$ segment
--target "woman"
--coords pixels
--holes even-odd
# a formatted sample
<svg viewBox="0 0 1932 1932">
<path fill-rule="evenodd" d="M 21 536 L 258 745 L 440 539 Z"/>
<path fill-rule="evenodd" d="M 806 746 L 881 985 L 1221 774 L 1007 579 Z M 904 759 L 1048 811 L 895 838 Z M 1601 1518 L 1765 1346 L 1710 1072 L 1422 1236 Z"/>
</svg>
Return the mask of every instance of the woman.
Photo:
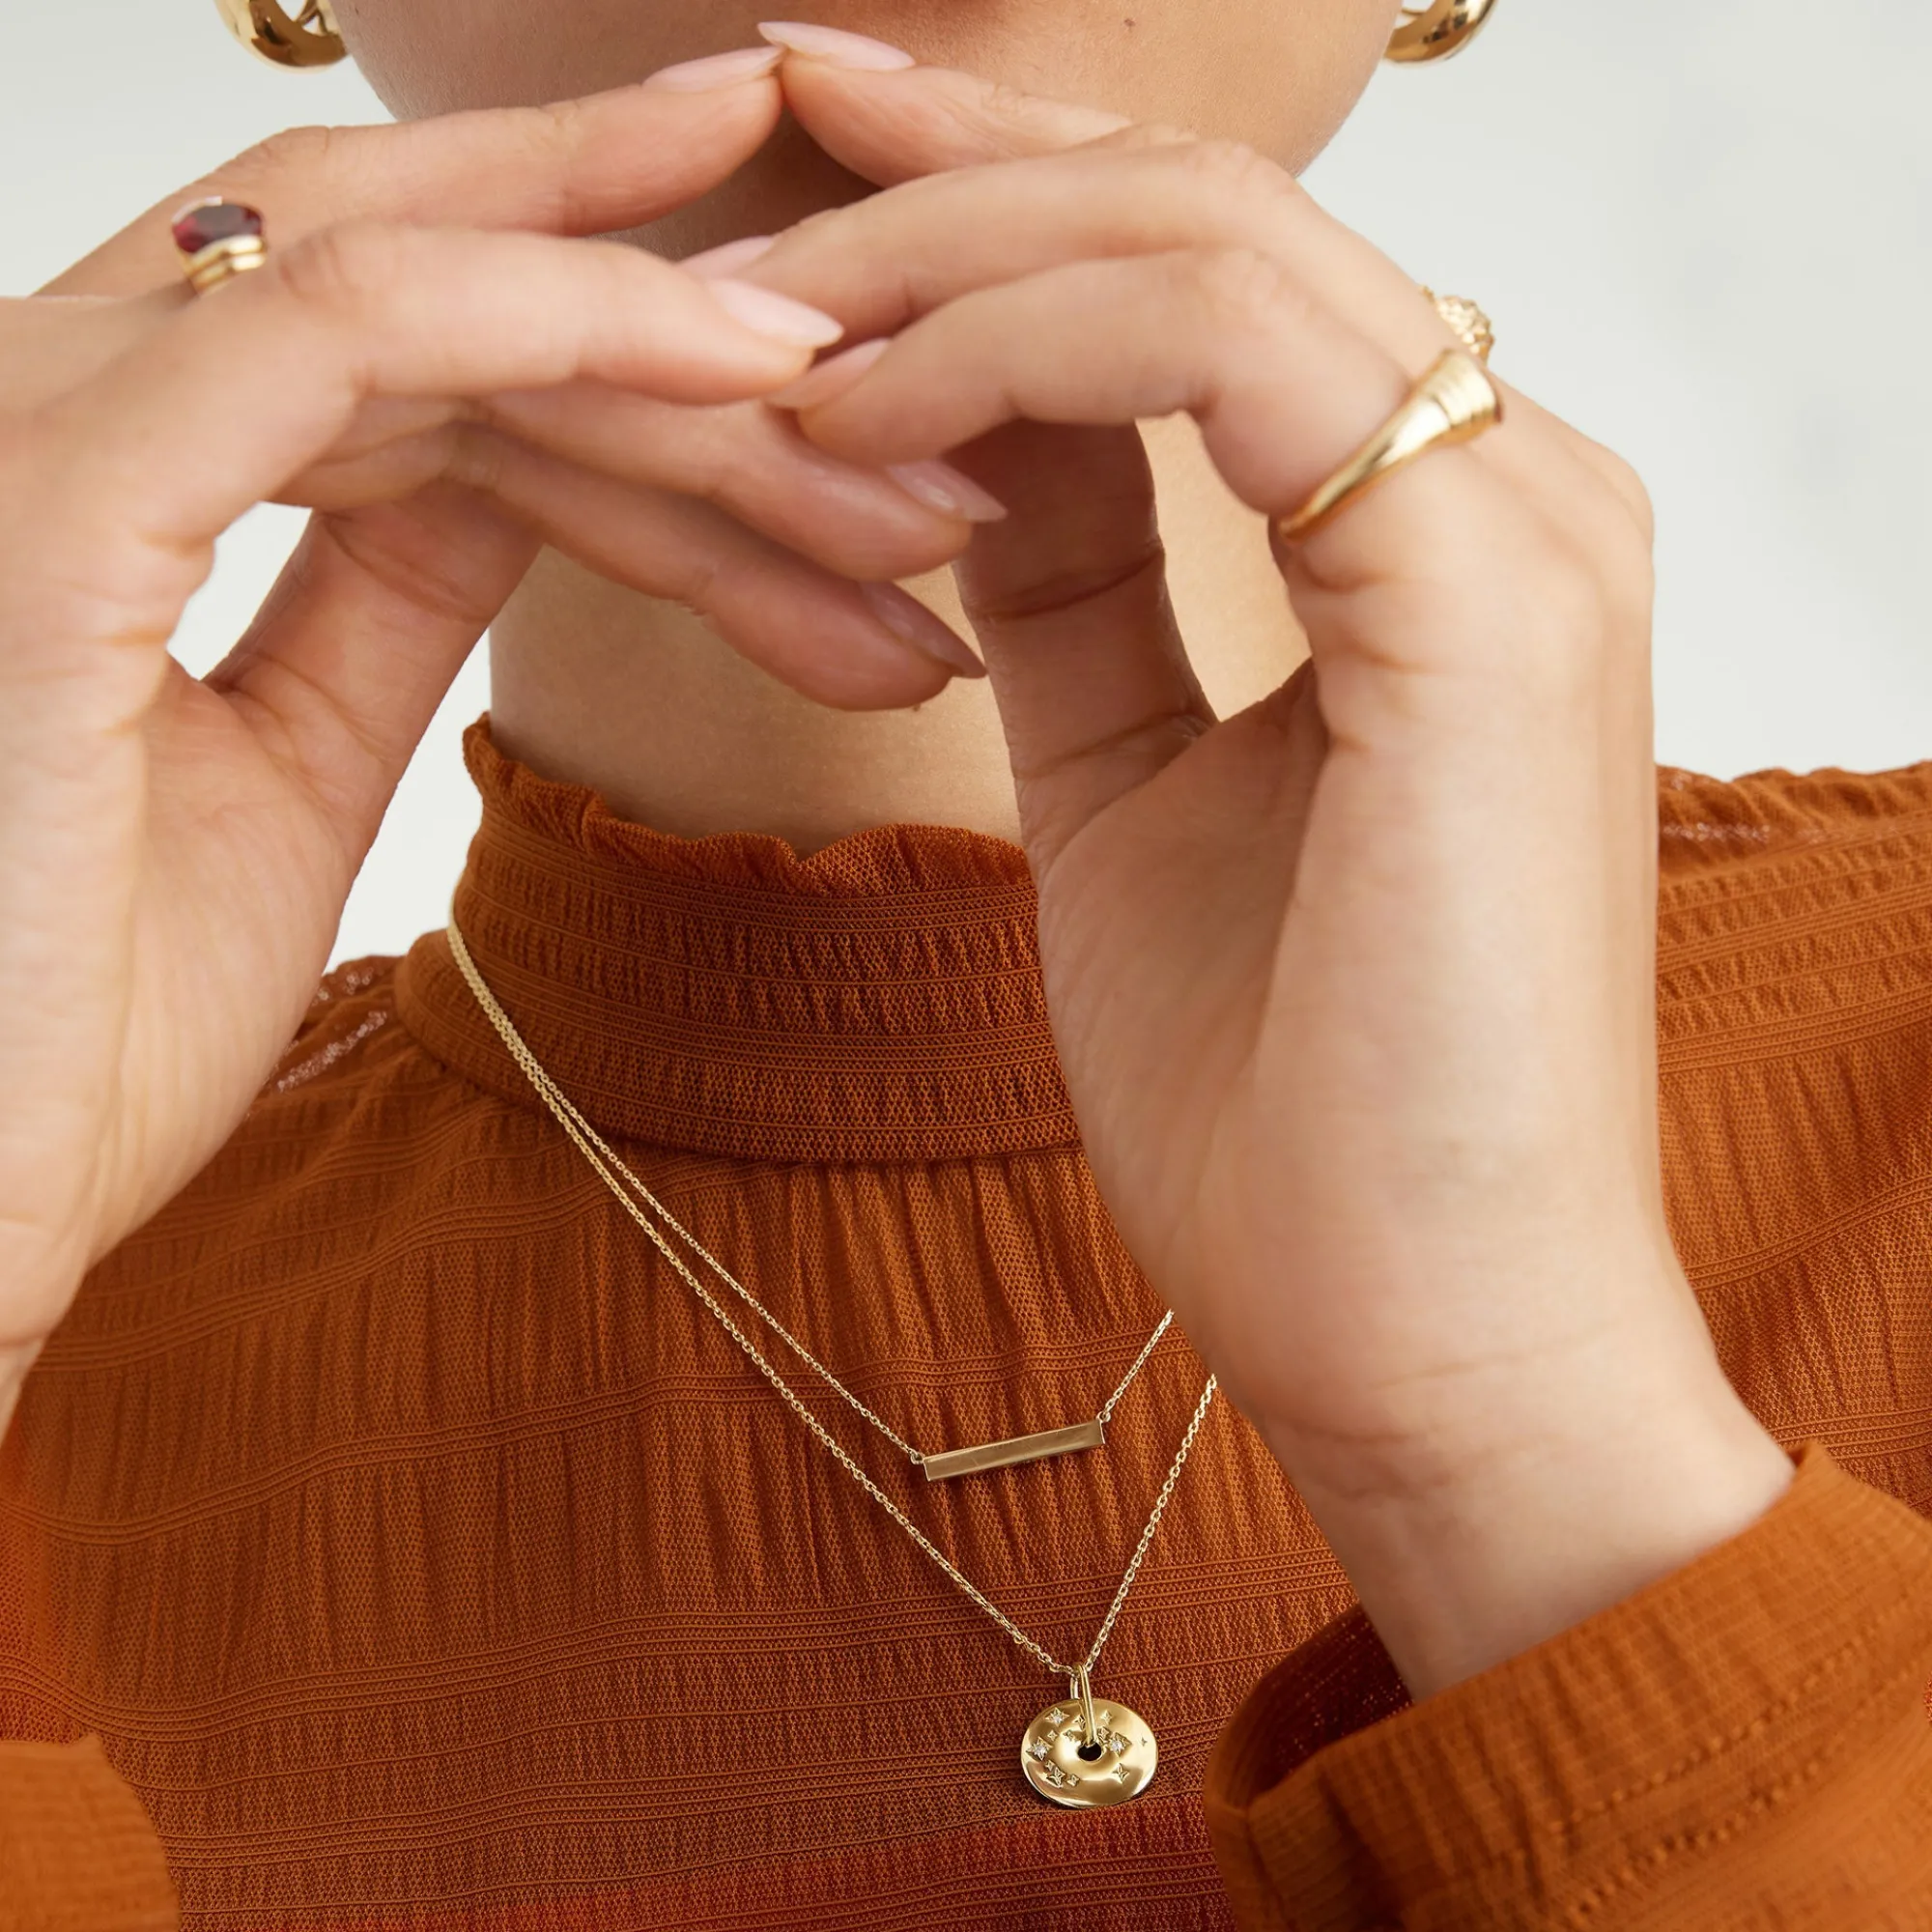
<svg viewBox="0 0 1932 1932">
<path fill-rule="evenodd" d="M 0 1922 L 220 1926 L 1897 1925 L 1930 1922 L 1932 1530 L 1918 1515 L 1932 1358 L 1921 1336 L 1932 777 L 1655 781 L 1648 745 L 1648 506 L 1626 468 L 1483 372 L 1411 282 L 1294 187 L 1384 49 L 1387 0 L 932 10 L 841 4 L 753 39 L 742 11 L 345 0 L 342 32 L 404 127 L 271 143 L 142 218 L 39 299 L 9 307 L 0 462 L 1 1329 L 14 1411 L 0 1476 Z M 349 884 L 438 695 L 492 625 L 494 711 L 469 746 L 486 814 L 446 934 L 317 981 Z M 249 636 L 202 685 L 164 656 L 220 529 L 265 496 L 316 505 L 310 533 Z M 1655 947 L 1659 810 L 1669 867 L 1661 1119 Z M 1398 420 L 1419 442 L 1371 489 L 1350 459 Z M 303 29 L 258 3 L 250 30 L 304 57 Z"/>
</svg>

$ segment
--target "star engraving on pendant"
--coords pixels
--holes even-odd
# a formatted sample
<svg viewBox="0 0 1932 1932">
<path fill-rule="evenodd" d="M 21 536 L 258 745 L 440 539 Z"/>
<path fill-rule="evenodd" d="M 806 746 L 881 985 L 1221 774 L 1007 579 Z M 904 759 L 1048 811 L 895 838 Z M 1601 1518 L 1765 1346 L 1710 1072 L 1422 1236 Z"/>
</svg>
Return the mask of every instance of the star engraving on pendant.
<svg viewBox="0 0 1932 1932">
<path fill-rule="evenodd" d="M 1155 1773 L 1155 1742 L 1151 1729 L 1139 1714 L 1124 1706 L 1095 1703 L 1090 1713 L 1064 1703 L 1040 1714 L 1022 1740 L 1020 1758 L 1023 1774 L 1038 1795 L 1072 1808 L 1105 1807 L 1129 1801 L 1144 1791 Z"/>
</svg>

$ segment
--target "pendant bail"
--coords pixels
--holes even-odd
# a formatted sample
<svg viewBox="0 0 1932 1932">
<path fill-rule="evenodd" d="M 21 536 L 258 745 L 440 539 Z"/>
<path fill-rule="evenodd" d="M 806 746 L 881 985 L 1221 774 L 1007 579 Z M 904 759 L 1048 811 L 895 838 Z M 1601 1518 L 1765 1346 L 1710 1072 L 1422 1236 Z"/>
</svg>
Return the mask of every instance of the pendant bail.
<svg viewBox="0 0 1932 1932">
<path fill-rule="evenodd" d="M 1091 1687 L 1089 1668 L 1085 1663 L 1074 1667 L 1070 1674 L 1072 1690 L 1080 1703 L 1084 1737 L 1089 1748 L 1097 1745 L 1099 1730 Z"/>
</svg>

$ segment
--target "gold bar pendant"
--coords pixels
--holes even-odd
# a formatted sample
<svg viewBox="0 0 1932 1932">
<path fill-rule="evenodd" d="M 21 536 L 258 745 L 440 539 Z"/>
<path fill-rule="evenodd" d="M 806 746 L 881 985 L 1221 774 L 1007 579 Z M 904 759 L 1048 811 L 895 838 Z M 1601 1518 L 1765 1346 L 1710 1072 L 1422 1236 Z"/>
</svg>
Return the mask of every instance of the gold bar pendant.
<svg viewBox="0 0 1932 1932">
<path fill-rule="evenodd" d="M 986 1471 L 1104 1446 L 1104 1425 L 1098 1417 L 1077 1425 L 925 1457 L 921 1464 L 928 1481 L 937 1481 Z"/>
</svg>

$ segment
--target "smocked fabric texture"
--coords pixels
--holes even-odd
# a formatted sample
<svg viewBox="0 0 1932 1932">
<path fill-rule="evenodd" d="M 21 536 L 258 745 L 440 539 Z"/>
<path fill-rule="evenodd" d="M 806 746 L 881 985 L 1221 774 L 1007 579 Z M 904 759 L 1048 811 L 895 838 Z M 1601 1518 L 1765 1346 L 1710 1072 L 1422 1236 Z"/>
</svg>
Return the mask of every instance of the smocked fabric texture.
<svg viewBox="0 0 1932 1932">
<path fill-rule="evenodd" d="M 1055 1811 L 1020 1782 L 1018 1734 L 1062 1689 L 962 1598 L 820 1450 L 631 1224 L 538 1104 L 462 984 L 441 937 L 338 972 L 233 1142 L 174 1204 L 99 1266 L 32 1374 L 0 1460 L 0 1927 L 582 1932 L 634 1927 L 1333 1928 L 1932 1927 L 1932 766 L 1881 776 L 1662 777 L 1662 1112 L 1672 1223 L 1728 1374 L 1799 1463 L 1791 1492 L 1737 1539 L 1531 1652 L 1413 1708 L 1305 1509 L 1245 1422 L 1215 1407 L 1097 1677 L 1154 1723 L 1162 1761 L 1149 1795 L 1111 1812 Z M 456 906 L 480 966 L 546 1065 L 681 1218 L 903 1435 L 933 1448 L 1041 1429 L 1094 1413 L 1160 1313 L 1091 1187 L 1048 1033 L 1024 858 L 1000 840 L 932 828 L 885 827 L 804 860 L 769 838 L 665 838 L 506 760 L 479 726 L 468 744 L 485 812 Z M 801 1374 L 819 1413 L 942 1547 L 1051 1650 L 1078 1655 L 1098 1624 L 1206 1376 L 1173 1334 L 1120 1407 L 1104 1452 L 930 1486 Z"/>
</svg>

